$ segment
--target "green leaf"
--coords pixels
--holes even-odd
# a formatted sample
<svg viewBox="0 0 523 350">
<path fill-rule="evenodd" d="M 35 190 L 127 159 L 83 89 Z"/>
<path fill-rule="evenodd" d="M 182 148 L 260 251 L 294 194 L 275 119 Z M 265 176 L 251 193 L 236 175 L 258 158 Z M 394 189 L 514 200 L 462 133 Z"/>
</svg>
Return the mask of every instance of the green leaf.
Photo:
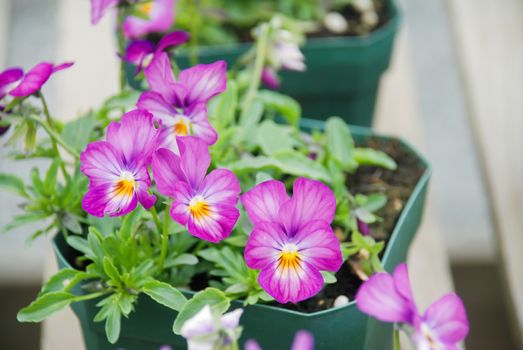
<svg viewBox="0 0 523 350">
<path fill-rule="evenodd" d="M 355 170 L 357 166 L 357 164 L 354 159 L 354 142 L 347 125 L 340 117 L 332 117 L 327 120 L 325 127 L 325 131 L 327 138 L 327 149 L 332 158 L 336 161 L 343 170 L 351 172 Z"/>
<path fill-rule="evenodd" d="M 10 174 L 0 173 L 0 189 L 10 191 L 20 195 L 29 199 L 29 195 L 27 194 L 23 180 L 16 176 Z"/>
<path fill-rule="evenodd" d="M 89 245 L 87 240 L 81 237 L 77 236 L 68 236 L 66 239 L 67 243 L 72 247 L 78 251 L 90 258 L 94 256 L 94 252 L 91 249 Z"/>
<path fill-rule="evenodd" d="M 361 205 L 364 208 L 370 212 L 375 212 L 379 210 L 385 206 L 388 200 L 387 196 L 385 194 L 381 193 L 374 193 L 367 196 L 367 199 L 365 203 Z"/>
<path fill-rule="evenodd" d="M 227 90 L 221 94 L 211 100 L 209 104 L 209 117 L 212 122 L 218 130 L 222 130 L 231 124 L 234 120 L 236 110 L 238 103 L 238 88 L 236 82 L 233 80 L 229 80 L 227 84 Z"/>
<path fill-rule="evenodd" d="M 366 165 L 382 167 L 389 170 L 396 170 L 397 166 L 396 162 L 389 156 L 385 153 L 381 151 L 370 148 L 356 148 L 354 151 L 354 158 L 356 162 L 360 165 Z"/>
<path fill-rule="evenodd" d="M 121 324 L 121 312 L 120 307 L 116 299 L 113 299 L 111 304 L 109 304 L 107 311 L 105 326 L 105 330 L 108 341 L 112 344 L 116 343 L 118 339 L 120 334 Z"/>
<path fill-rule="evenodd" d="M 354 213 L 357 218 L 365 223 L 369 224 L 373 223 L 377 220 L 375 215 L 374 215 L 365 209 L 363 208 L 357 208 L 354 212 Z"/>
<path fill-rule="evenodd" d="M 119 284 L 121 279 L 120 274 L 116 267 L 114 265 L 111 260 L 107 255 L 103 259 L 103 265 L 105 273 L 112 279 L 110 280 L 117 281 Z"/>
<path fill-rule="evenodd" d="M 66 212 L 61 218 L 61 222 L 64 227 L 71 232 L 77 234 L 82 234 L 82 228 L 79 221 L 72 215 Z"/>
<path fill-rule="evenodd" d="M 54 159 L 49 168 L 46 174 L 45 180 L 44 183 L 44 188 L 46 193 L 51 193 L 55 192 L 56 182 L 57 178 L 57 174 L 60 162 L 60 159 L 56 158 L 57 159 Z"/>
<path fill-rule="evenodd" d="M 31 176 L 32 184 L 36 192 L 37 193 L 41 196 L 46 196 L 45 187 L 40 177 L 39 169 L 35 167 L 34 166 L 31 170 L 30 174 Z"/>
<path fill-rule="evenodd" d="M 40 322 L 54 313 L 66 307 L 71 303 L 75 296 L 71 293 L 59 292 L 50 292 L 39 297 L 28 306 L 20 310 L 17 315 L 17 320 L 20 322 Z"/>
<path fill-rule="evenodd" d="M 225 293 L 215 288 L 210 287 L 197 293 L 189 300 L 186 303 L 180 311 L 173 325 L 173 332 L 179 335 L 182 327 L 184 323 L 195 315 L 206 305 L 210 305 L 215 312 L 222 314 L 230 307 L 230 301 L 225 294 Z"/>
<path fill-rule="evenodd" d="M 297 126 L 301 117 L 301 107 L 299 103 L 291 97 L 274 91 L 267 90 L 263 90 L 258 92 L 256 98 L 263 103 L 266 109 L 275 111 L 287 120 L 289 124 Z"/>
<path fill-rule="evenodd" d="M 87 144 L 90 140 L 90 136 L 96 125 L 95 115 L 91 113 L 90 114 L 74 120 L 66 124 L 65 125 L 63 131 L 61 132 L 61 136 L 65 143 L 70 146 L 74 149 L 78 151 L 84 150 Z"/>
<path fill-rule="evenodd" d="M 25 152 L 30 153 L 34 152 L 36 141 L 36 132 L 37 130 L 35 122 L 31 121 L 27 121 L 27 131 L 25 137 L 24 148 Z"/>
<path fill-rule="evenodd" d="M 50 278 L 42 287 L 39 296 L 41 296 L 47 293 L 61 291 L 80 275 L 89 275 L 84 272 L 76 270 L 70 268 L 66 268 L 61 270 Z"/>
<path fill-rule="evenodd" d="M 167 283 L 154 280 L 145 283 L 142 288 L 143 292 L 148 295 L 154 300 L 159 303 L 167 307 L 176 311 L 180 311 L 184 306 L 187 302 L 187 300 L 183 294 L 177 289 Z"/>
<path fill-rule="evenodd" d="M 267 157 L 263 156 L 259 156 L 255 157 L 246 157 L 234 162 L 226 164 L 226 167 L 232 171 L 237 174 L 244 173 L 250 173 L 256 171 L 264 170 L 273 169 L 279 170 L 280 164 L 279 162 L 272 158 Z"/>
<path fill-rule="evenodd" d="M 47 216 L 46 214 L 38 213 L 24 213 L 26 214 L 21 214 L 14 217 L 12 221 L 3 227 L 3 232 L 7 232 L 11 230 L 20 226 L 28 224 L 34 222 L 40 221 L 48 217 Z"/>
<path fill-rule="evenodd" d="M 182 265 L 196 265 L 198 262 L 198 258 L 192 254 L 184 253 L 174 257 L 170 257 L 165 261 L 164 266 L 165 268 L 169 268 Z"/>
<path fill-rule="evenodd" d="M 325 271 L 321 271 L 322 277 L 323 275 L 324 283 L 327 284 L 332 284 L 337 282 L 337 280 L 334 274 L 334 273 L 329 272 Z"/>
<path fill-rule="evenodd" d="M 271 155 L 279 151 L 292 150 L 293 146 L 292 140 L 288 128 L 282 125 L 277 124 L 271 120 L 264 120 L 258 128 L 257 136 L 258 138 L 258 143 L 266 155 Z"/>
<path fill-rule="evenodd" d="M 332 180 L 327 170 L 320 163 L 316 162 L 305 155 L 296 151 L 282 151 L 284 152 L 279 152 L 273 155 L 274 159 L 278 161 L 282 171 L 288 174 L 296 176 L 301 176 L 323 181 L 328 183 Z"/>
</svg>

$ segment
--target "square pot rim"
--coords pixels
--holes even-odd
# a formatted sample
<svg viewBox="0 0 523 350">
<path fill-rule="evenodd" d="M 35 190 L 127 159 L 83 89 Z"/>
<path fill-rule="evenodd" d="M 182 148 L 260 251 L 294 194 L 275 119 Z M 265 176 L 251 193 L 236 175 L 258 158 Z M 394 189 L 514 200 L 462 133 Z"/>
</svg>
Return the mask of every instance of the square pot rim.
<svg viewBox="0 0 523 350">
<path fill-rule="evenodd" d="M 407 218 L 408 214 L 414 206 L 415 199 L 420 195 L 427 185 L 432 172 L 432 167 L 425 157 L 415 148 L 409 143 L 400 137 L 379 133 L 370 128 L 358 126 L 349 126 L 352 135 L 366 137 L 372 136 L 386 140 L 396 140 L 421 161 L 425 168 L 423 173 L 416 184 L 412 192 L 396 222 L 385 251 L 382 264 L 386 265 L 390 255 L 392 245 L 398 239 L 400 228 Z M 309 313 L 286 309 L 281 307 L 263 304 L 258 304 L 245 306 L 249 308 L 259 308 L 269 311 L 279 313 L 288 314 L 311 320 L 345 311 L 350 308 L 356 308 L 356 302 L 352 299 L 349 303 L 340 307 L 336 307 Z M 300 124 L 300 128 L 307 130 L 322 130 L 326 121 L 303 118 Z M 69 268 L 71 267 L 65 258 L 57 244 L 57 240 L 62 235 L 59 231 L 52 240 L 53 249 L 58 259 L 67 262 Z M 231 304 L 235 307 L 244 307 L 242 300 L 234 300 Z M 197 292 L 181 289 L 184 294 L 193 296 Z"/>
<path fill-rule="evenodd" d="M 388 1 L 391 11 L 391 17 L 387 22 L 377 29 L 366 35 L 356 36 L 332 36 L 317 38 L 308 38 L 303 48 L 315 50 L 320 50 L 332 48 L 353 47 L 368 47 L 374 45 L 379 42 L 386 40 L 397 32 L 402 15 L 396 0 Z M 252 42 L 243 42 L 241 43 L 220 44 L 204 45 L 199 47 L 199 55 L 203 57 L 211 53 L 216 54 L 216 52 L 224 53 L 238 50 L 242 52 L 247 50 L 252 46 Z M 179 54 L 183 55 L 187 54 L 188 50 L 181 50 Z"/>
</svg>

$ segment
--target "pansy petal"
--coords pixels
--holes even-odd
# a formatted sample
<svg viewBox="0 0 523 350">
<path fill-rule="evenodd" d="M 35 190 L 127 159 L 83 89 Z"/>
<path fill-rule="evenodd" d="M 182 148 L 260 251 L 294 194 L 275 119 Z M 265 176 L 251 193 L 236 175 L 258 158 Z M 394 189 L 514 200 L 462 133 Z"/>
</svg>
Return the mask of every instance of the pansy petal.
<svg viewBox="0 0 523 350">
<path fill-rule="evenodd" d="M 259 276 L 258 281 L 261 287 L 279 303 L 284 303 L 291 302 L 296 303 L 300 301 L 305 300 L 313 296 L 319 292 L 323 285 L 323 278 L 320 272 L 312 265 L 305 261 L 301 261 L 299 265 L 295 267 L 286 267 L 278 262 L 273 263 L 268 267 L 262 270 Z"/>
<path fill-rule="evenodd" d="M 461 298 L 454 293 L 449 293 L 432 304 L 426 311 L 423 317 L 424 321 L 439 340 L 448 343 L 456 343 L 462 341 L 467 336 L 469 329 L 469 325 L 465 308 L 461 299 Z"/>
<path fill-rule="evenodd" d="M 311 333 L 306 331 L 301 330 L 296 333 L 291 349 L 292 350 L 314 350 L 314 339 Z"/>
<path fill-rule="evenodd" d="M 245 261 L 247 266 L 252 269 L 261 269 L 268 268 L 279 259 L 282 249 L 288 238 L 283 231 L 281 226 L 273 223 L 265 222 L 260 222 L 255 227 L 248 239 L 244 252 Z"/>
<path fill-rule="evenodd" d="M 200 139 L 206 143 L 206 144 L 211 145 L 215 143 L 218 137 L 217 133 L 208 120 L 207 111 L 205 104 L 200 103 L 198 104 L 193 104 L 186 110 L 185 114 L 190 120 L 192 124 L 192 134 Z"/>
<path fill-rule="evenodd" d="M 180 158 L 168 149 L 160 148 L 153 154 L 152 161 L 152 170 L 158 191 L 162 194 L 174 198 L 176 190 L 175 186 L 176 182 L 185 180 L 185 176 L 181 170 L 180 165 Z"/>
<path fill-rule="evenodd" d="M 146 110 L 153 114 L 156 119 L 162 120 L 162 125 L 169 125 L 172 120 L 177 113 L 175 109 L 170 104 L 166 102 L 164 98 L 159 93 L 148 91 L 141 94 L 138 100 L 137 105 L 138 108 Z"/>
<path fill-rule="evenodd" d="M 113 216 L 122 216 L 127 214 L 136 208 L 138 201 L 136 194 L 128 195 L 123 195 L 117 194 L 113 187 L 109 184 L 103 185 L 94 187 L 90 187 L 89 190 L 82 200 L 82 206 L 85 211 L 91 215 L 98 217 L 102 217 L 106 215 Z"/>
<path fill-rule="evenodd" d="M 272 68 L 268 67 L 264 67 L 261 74 L 261 79 L 264 85 L 270 89 L 275 90 L 277 90 L 280 86 L 280 80 L 277 74 Z"/>
<path fill-rule="evenodd" d="M 409 323 L 412 321 L 415 310 L 412 309 L 412 304 L 398 293 L 395 288 L 393 278 L 388 273 L 380 272 L 371 276 L 360 288 L 356 296 L 356 303 L 359 310 L 379 320 L 386 322 L 400 322 Z"/>
<path fill-rule="evenodd" d="M 44 62 L 38 64 L 25 74 L 18 86 L 10 92 L 10 95 L 17 97 L 25 97 L 33 94 L 40 90 L 40 89 L 49 78 L 53 71 L 53 64 Z"/>
<path fill-rule="evenodd" d="M 262 350 L 258 343 L 254 340 L 252 339 L 250 339 L 246 341 L 244 347 L 245 350 Z"/>
<path fill-rule="evenodd" d="M 238 201 L 238 197 L 241 191 L 239 182 L 235 174 L 231 171 L 227 169 L 215 169 L 205 177 L 198 191 L 198 192 L 209 204 L 226 204 L 235 205 Z"/>
<path fill-rule="evenodd" d="M 191 216 L 189 217 L 188 228 L 189 233 L 199 238 L 215 243 L 217 243 L 229 236 L 239 217 L 239 211 L 235 206 L 231 205 L 216 204 L 210 206 L 210 214 L 197 217 Z"/>
<path fill-rule="evenodd" d="M 145 19 L 133 16 L 130 16 L 125 19 L 123 26 L 124 35 L 128 38 L 136 38 L 154 32 L 166 32 L 171 26 L 174 19 L 174 15 L 175 0 L 155 0 L 154 2 L 147 4 L 143 4 L 147 10 L 150 8 L 150 12 L 144 14 L 149 16 L 149 18 Z M 138 5 L 138 10 L 140 9 L 140 5 Z"/>
<path fill-rule="evenodd" d="M 122 171 L 125 169 L 123 160 L 119 153 L 110 143 L 103 141 L 99 141 L 88 144 L 85 151 L 80 154 L 80 169 L 89 179 L 92 186 L 97 186 L 101 184 L 112 183 L 120 176 Z"/>
<path fill-rule="evenodd" d="M 222 327 L 229 330 L 233 330 L 240 326 L 240 319 L 243 313 L 243 309 L 239 308 L 239 309 L 234 310 L 225 314 L 221 317 L 221 321 Z"/>
<path fill-rule="evenodd" d="M 294 237 L 293 241 L 297 247 L 303 260 L 306 260 L 320 270 L 326 270 L 334 272 L 338 271 L 343 263 L 340 244 L 330 225 L 326 221 L 315 220 L 305 224 Z"/>
<path fill-rule="evenodd" d="M 171 185 L 174 190 L 174 201 L 171 207 L 170 214 L 173 219 L 181 225 L 187 226 L 190 218 L 189 204 L 193 196 L 193 191 L 191 187 L 184 181 L 176 181 Z"/>
<path fill-rule="evenodd" d="M 193 189 L 199 188 L 204 178 L 211 161 L 208 146 L 202 141 L 195 137 L 187 136 L 177 137 L 178 146 L 180 151 L 181 159 L 181 168 L 186 177 L 187 180 Z"/>
<path fill-rule="evenodd" d="M 74 62 L 65 62 L 58 65 L 55 65 L 53 68 L 52 73 L 55 73 L 69 68 L 73 66 L 74 64 Z"/>
<path fill-rule="evenodd" d="M 15 88 L 22 79 L 24 74 L 21 68 L 16 67 L 7 69 L 0 74 L 0 100 L 7 94 L 14 88 Z"/>
<path fill-rule="evenodd" d="M 247 212 L 249 218 L 253 225 L 257 225 L 260 222 L 273 222 L 277 221 L 279 209 L 285 203 L 289 201 L 285 186 L 282 182 L 274 180 L 268 180 L 257 185 L 247 192 L 242 195 L 241 200 L 242 203 Z"/>
<path fill-rule="evenodd" d="M 294 182 L 293 189 L 293 195 L 291 200 L 283 205 L 279 212 L 279 219 L 285 226 L 288 233 L 293 234 L 297 232 L 302 226 L 312 220 L 321 220 L 330 224 L 333 220 L 336 208 L 336 200 L 334 194 L 330 188 L 321 182 L 305 178 L 299 178 Z"/>
<path fill-rule="evenodd" d="M 136 190 L 136 194 L 140 203 L 145 209 L 149 209 L 155 204 L 156 200 L 156 196 L 153 195 L 148 192 L 148 187 L 146 183 L 142 181 L 140 181 Z"/>
<path fill-rule="evenodd" d="M 93 25 L 97 24 L 104 15 L 105 13 L 109 8 L 118 4 L 119 0 L 91 0 L 91 22 Z"/>
<path fill-rule="evenodd" d="M 186 93 L 185 88 L 181 85 L 176 83 L 169 59 L 168 55 L 164 52 L 157 53 L 151 62 L 144 70 L 145 76 L 150 89 L 161 94 L 168 103 L 179 105 L 185 97 Z"/>
<path fill-rule="evenodd" d="M 399 294 L 403 296 L 406 299 L 412 301 L 414 306 L 414 298 L 410 282 L 407 265 L 405 263 L 401 263 L 395 268 L 393 276 L 394 285 Z"/>
<path fill-rule="evenodd" d="M 156 51 L 157 52 L 163 51 L 170 47 L 177 46 L 181 45 L 189 40 L 189 33 L 184 31 L 176 31 L 166 35 L 159 41 L 157 46 Z"/>
<path fill-rule="evenodd" d="M 218 61 L 211 64 L 199 64 L 190 68 L 181 71 L 179 78 L 179 82 L 187 88 L 188 92 L 187 96 L 185 98 L 185 103 L 188 105 L 199 102 L 205 103 L 214 96 L 226 90 L 226 65 L 225 61 Z"/>
<path fill-rule="evenodd" d="M 147 40 L 137 40 L 131 42 L 127 47 L 123 59 L 127 62 L 138 66 L 142 65 L 144 58 L 148 55 L 153 53 L 155 49 L 154 44 Z"/>
<path fill-rule="evenodd" d="M 153 121 L 153 115 L 145 110 L 134 110 L 124 114 L 116 132 L 116 126 L 109 125 L 107 136 L 107 141 L 113 145 L 117 149 L 123 153 L 127 164 L 138 167 L 144 164 L 148 164 L 152 155 L 156 148 L 157 141 L 159 130 L 155 128 Z"/>
</svg>

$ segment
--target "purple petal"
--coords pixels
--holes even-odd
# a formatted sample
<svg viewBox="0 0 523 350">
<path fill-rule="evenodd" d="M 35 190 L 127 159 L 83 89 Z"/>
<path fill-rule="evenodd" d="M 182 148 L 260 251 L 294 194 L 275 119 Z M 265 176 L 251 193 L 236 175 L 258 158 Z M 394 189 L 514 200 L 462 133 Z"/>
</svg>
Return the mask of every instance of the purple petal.
<svg viewBox="0 0 523 350">
<path fill-rule="evenodd" d="M 95 187 L 90 187 L 89 190 L 82 200 L 82 206 L 85 211 L 91 215 L 98 217 L 102 217 L 106 215 L 115 216 L 122 216 L 127 214 L 136 208 L 138 201 L 136 194 L 134 193 L 128 196 L 115 194 L 114 188 L 109 185 L 102 185 Z"/>
<path fill-rule="evenodd" d="M 143 164 L 148 164 L 152 155 L 156 148 L 157 141 L 159 130 L 155 128 L 153 121 L 153 115 L 147 111 L 138 109 L 128 112 L 123 115 L 121 124 L 117 122 L 111 123 L 107 130 L 107 141 L 113 145 L 117 149 L 124 154 L 126 164 L 133 165 L 138 167 Z"/>
<path fill-rule="evenodd" d="M 204 178 L 211 161 L 208 146 L 202 141 L 195 137 L 189 136 L 177 137 L 178 146 L 180 150 L 181 157 L 181 168 L 186 177 L 187 181 L 193 189 L 198 189 Z"/>
<path fill-rule="evenodd" d="M 38 64 L 25 74 L 18 86 L 10 92 L 10 95 L 17 97 L 25 97 L 33 94 L 40 90 L 40 89 L 45 83 L 49 78 L 53 71 L 53 64 L 45 62 Z"/>
<path fill-rule="evenodd" d="M 210 205 L 211 214 L 197 218 L 191 215 L 188 222 L 188 229 L 189 233 L 199 238 L 210 242 L 217 243 L 229 236 L 240 215 L 238 210 L 235 206 L 226 204 Z"/>
<path fill-rule="evenodd" d="M 214 96 L 226 90 L 226 65 L 225 61 L 218 61 L 211 64 L 199 64 L 190 68 L 181 71 L 179 78 L 179 82 L 186 87 L 188 93 L 185 99 L 186 106 L 187 105 L 200 102 L 205 103 Z"/>
<path fill-rule="evenodd" d="M 313 296 L 319 292 L 323 285 L 323 277 L 317 269 L 306 261 L 301 261 L 297 267 L 287 267 L 278 261 L 261 271 L 258 280 L 261 287 L 279 303 L 284 303 L 291 302 L 296 303 L 300 301 L 305 300 Z"/>
<path fill-rule="evenodd" d="M 271 265 L 278 261 L 283 247 L 287 243 L 288 239 L 287 235 L 283 231 L 281 226 L 270 222 L 259 222 L 255 227 L 249 237 L 245 248 L 244 255 L 247 266 L 252 269 L 259 269 L 270 268 Z"/>
<path fill-rule="evenodd" d="M 231 171 L 227 169 L 215 169 L 205 177 L 198 191 L 198 192 L 209 204 L 223 204 L 236 205 L 238 201 L 238 197 L 241 191 L 239 182 L 235 174 Z"/>
<path fill-rule="evenodd" d="M 215 143 L 218 137 L 217 133 L 208 121 L 206 105 L 202 103 L 198 103 L 190 106 L 185 112 L 186 115 L 190 120 L 192 124 L 192 134 L 200 139 L 206 143 L 206 144 L 211 145 Z"/>
<path fill-rule="evenodd" d="M 374 317 L 379 320 L 386 322 L 396 322 L 411 323 L 414 311 L 411 302 L 402 297 L 395 289 L 392 276 L 386 273 L 381 272 L 375 274 L 365 281 L 358 291 L 356 298 L 356 302 L 357 306 L 362 312 Z"/>
<path fill-rule="evenodd" d="M 7 94 L 14 88 L 15 88 L 22 79 L 23 75 L 23 69 L 16 67 L 14 68 L 10 68 L 4 71 L 0 75 L 0 100 Z"/>
<path fill-rule="evenodd" d="M 150 89 L 162 95 L 166 102 L 180 106 L 186 94 L 185 88 L 181 85 L 176 83 L 169 59 L 168 55 L 164 52 L 160 52 L 154 56 L 152 61 L 144 70 L 145 76 Z"/>
<path fill-rule="evenodd" d="M 240 308 L 225 314 L 221 317 L 221 321 L 223 328 L 231 330 L 233 330 L 240 326 L 240 319 L 243 313 L 243 309 Z"/>
<path fill-rule="evenodd" d="M 98 23 L 99 21 L 104 15 L 108 8 L 109 8 L 118 4 L 119 0 L 91 0 L 91 23 L 94 25 Z"/>
<path fill-rule="evenodd" d="M 194 191 L 186 182 L 182 181 L 177 181 L 172 184 L 174 191 L 174 197 L 175 199 L 171 207 L 170 214 L 173 219 L 181 225 L 186 226 L 188 225 L 190 214 L 188 206 L 193 196 Z"/>
<path fill-rule="evenodd" d="M 178 46 L 188 41 L 189 39 L 189 33 L 184 31 L 175 31 L 164 36 L 158 43 L 156 50 L 156 52 L 165 51 L 167 48 L 172 47 Z"/>
<path fill-rule="evenodd" d="M 138 41 L 133 41 L 126 47 L 125 54 L 123 58 L 125 61 L 135 65 L 141 67 L 146 56 L 153 53 L 155 49 L 154 44 L 147 40 L 136 40 Z"/>
<path fill-rule="evenodd" d="M 411 302 L 415 309 L 415 305 L 414 298 L 409 278 L 407 265 L 404 263 L 400 263 L 395 269 L 393 276 L 394 284 L 396 290 L 402 297 Z"/>
<path fill-rule="evenodd" d="M 112 183 L 117 180 L 121 173 L 125 168 L 124 162 L 123 158 L 115 147 L 109 143 L 104 141 L 99 141 L 88 144 L 86 150 L 80 154 L 80 170 L 89 178 L 90 182 L 93 186 L 97 186 L 104 184 Z"/>
<path fill-rule="evenodd" d="M 242 195 L 241 200 L 251 222 L 256 225 L 260 222 L 276 222 L 278 217 L 278 211 L 283 204 L 289 201 L 289 198 L 286 192 L 285 186 L 282 182 L 274 180 L 270 180 L 261 183 Z"/>
<path fill-rule="evenodd" d="M 177 113 L 175 109 L 157 92 L 148 91 L 141 94 L 138 100 L 137 105 L 138 108 L 146 110 L 153 114 L 156 120 L 162 120 L 162 125 L 170 125 L 174 117 Z"/>
<path fill-rule="evenodd" d="M 244 347 L 245 350 L 262 350 L 258 343 L 254 340 L 252 339 L 250 339 L 246 341 Z"/>
<path fill-rule="evenodd" d="M 165 32 L 170 28 L 174 20 L 174 15 L 175 0 L 157 0 L 149 4 L 145 4 L 141 6 L 150 6 L 150 12 L 148 13 L 144 10 L 144 14 L 150 17 L 147 19 L 131 16 L 126 18 L 123 24 L 124 35 L 128 38 L 137 38 L 153 32 Z M 138 5 L 138 9 L 140 9 L 140 5 Z"/>
<path fill-rule="evenodd" d="M 176 190 L 174 186 L 176 182 L 185 180 L 185 176 L 180 167 L 180 158 L 168 149 L 160 148 L 153 154 L 152 161 L 152 169 L 158 192 L 164 195 L 174 198 Z"/>
<path fill-rule="evenodd" d="M 292 350 L 314 350 L 314 339 L 311 333 L 303 330 L 301 330 L 296 333 L 291 349 Z"/>
<path fill-rule="evenodd" d="M 280 208 L 278 216 L 282 223 L 284 223 L 288 233 L 292 234 L 296 232 L 305 224 L 312 220 L 321 220 L 330 224 L 333 220 L 336 208 L 336 199 L 331 189 L 321 182 L 304 178 L 299 178 L 294 182 L 293 191 L 293 195 L 292 199 Z"/>
<path fill-rule="evenodd" d="M 73 66 L 74 64 L 74 62 L 65 62 L 63 63 L 53 67 L 52 73 L 55 73 L 69 68 Z"/>
<path fill-rule="evenodd" d="M 153 195 L 148 192 L 148 188 L 149 186 L 143 181 L 139 181 L 138 183 L 138 187 L 136 190 L 136 194 L 140 203 L 145 209 L 149 209 L 155 204 L 156 200 L 156 196 Z"/>
<path fill-rule="evenodd" d="M 461 298 L 454 293 L 451 293 L 444 296 L 430 306 L 426 311 L 423 317 L 424 322 L 426 323 L 438 339 L 446 343 L 454 344 L 464 340 L 468 333 L 469 327 L 466 311 Z"/>
<path fill-rule="evenodd" d="M 280 81 L 275 71 L 272 69 L 268 67 L 264 67 L 262 71 L 261 79 L 264 85 L 270 89 L 275 90 L 277 90 L 280 86 Z"/>
<path fill-rule="evenodd" d="M 302 259 L 310 263 L 320 270 L 325 270 L 337 272 L 343 263 L 340 244 L 330 225 L 327 222 L 316 220 L 304 225 L 299 232 L 295 235 L 293 240 L 297 246 Z"/>
</svg>

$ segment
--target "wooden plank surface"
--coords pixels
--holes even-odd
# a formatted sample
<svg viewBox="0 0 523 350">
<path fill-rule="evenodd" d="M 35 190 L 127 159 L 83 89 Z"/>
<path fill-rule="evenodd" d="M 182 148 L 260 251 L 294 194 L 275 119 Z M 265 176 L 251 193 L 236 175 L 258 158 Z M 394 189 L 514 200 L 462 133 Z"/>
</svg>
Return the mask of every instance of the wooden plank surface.
<svg viewBox="0 0 523 350">
<path fill-rule="evenodd" d="M 482 152 L 482 160 L 490 194 L 491 205 L 495 218 L 500 258 L 503 264 L 505 279 L 512 306 L 515 328 L 515 334 L 519 336 L 520 346 L 523 346 L 523 185 L 523 160 L 521 152 L 523 147 L 523 2 L 519 0 L 449 0 L 448 4 L 451 11 L 461 66 L 468 93 L 468 101 L 475 128 L 476 140 Z"/>
<path fill-rule="evenodd" d="M 408 44 L 403 32 L 398 39 L 392 66 L 384 78 L 380 90 L 380 102 L 378 108 L 377 129 L 384 132 L 404 137 L 414 145 L 423 149 L 423 145 L 416 106 L 416 98 L 412 84 L 412 74 L 408 58 Z M 409 262 L 416 298 L 420 307 L 424 308 L 431 302 L 444 293 L 453 289 L 448 266 L 448 258 L 442 244 L 440 235 L 441 229 L 431 218 L 430 192 L 428 198 L 428 204 L 423 224 L 413 243 L 409 257 Z M 47 350 L 74 349 L 83 349 L 78 323 L 71 311 L 67 310 L 51 318 L 45 322 L 42 334 L 42 349 Z M 81 84 L 77 84 L 71 99 L 77 99 L 86 90 L 96 88 L 95 83 L 87 76 L 77 78 Z M 85 33 L 85 29 L 80 30 L 71 28 L 77 41 L 69 41 L 63 44 L 68 47 L 62 49 L 67 52 L 74 52 L 74 45 L 83 45 L 83 37 L 93 34 Z M 106 45 L 112 34 L 109 27 L 106 32 L 100 30 L 95 40 Z M 57 270 L 50 250 L 46 267 L 47 276 Z M 63 94 L 71 95 L 71 90 L 63 89 Z"/>
</svg>

